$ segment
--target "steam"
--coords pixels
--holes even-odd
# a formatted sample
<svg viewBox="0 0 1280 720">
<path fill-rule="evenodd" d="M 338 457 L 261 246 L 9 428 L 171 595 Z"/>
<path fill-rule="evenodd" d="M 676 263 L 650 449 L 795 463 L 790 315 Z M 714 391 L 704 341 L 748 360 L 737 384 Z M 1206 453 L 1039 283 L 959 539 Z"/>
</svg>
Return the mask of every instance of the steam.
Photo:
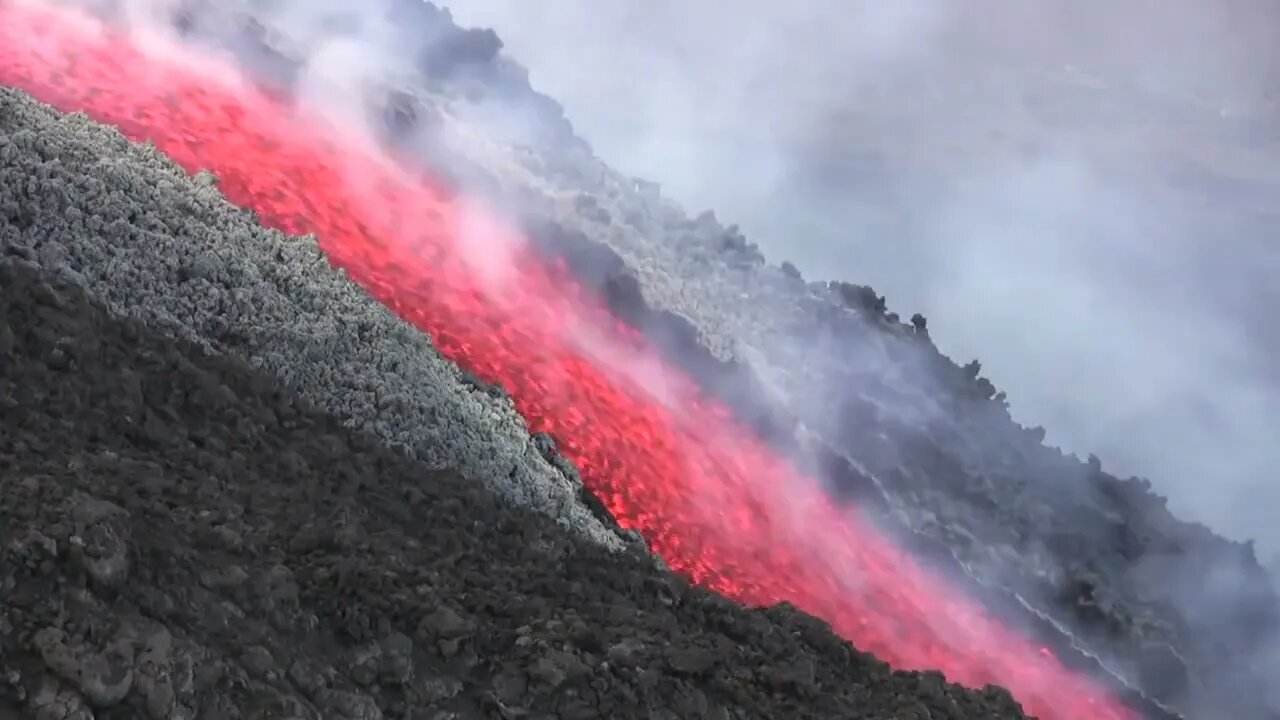
<svg viewBox="0 0 1280 720">
<path fill-rule="evenodd" d="M 1260 2 L 1171 7 L 1143 2 L 997 3 L 977 12 L 940 0 L 887 3 L 827 0 L 794 3 L 689 1 L 524 3 L 517 0 L 454 0 L 448 4 L 462 23 L 496 28 L 538 88 L 557 98 L 601 155 L 626 171 L 656 180 L 688 208 L 710 207 L 745 230 L 775 261 L 792 260 L 812 277 L 870 283 L 903 315 L 923 312 L 942 351 L 960 360 L 979 357 L 1024 424 L 1046 426 L 1049 441 L 1081 455 L 1097 453 L 1114 474 L 1148 476 L 1180 516 L 1205 522 L 1228 537 L 1257 539 L 1263 553 L 1280 553 L 1274 510 L 1280 503 L 1274 468 L 1280 465 L 1280 334 L 1269 310 L 1280 301 L 1280 245 L 1266 239 L 1280 230 L 1280 143 L 1260 135 L 1278 108 L 1280 10 Z"/>
<path fill-rule="evenodd" d="M 1008 397 L 1016 420 L 1048 429 L 1047 442 L 1083 456 L 1095 452 L 1112 474 L 1148 476 L 1179 517 L 1205 523 L 1228 538 L 1256 540 L 1263 559 L 1280 556 L 1275 510 L 1280 507 L 1280 330 L 1272 311 L 1280 302 L 1280 139 L 1271 131 L 1280 116 L 1280 4 L 1261 2 L 1198 4 L 1084 1 L 969 5 L 938 0 L 805 0 L 798 2 L 687 0 L 523 2 L 519 0 L 453 0 L 447 3 L 462 24 L 496 28 L 538 89 L 556 98 L 599 154 L 621 170 L 662 183 L 666 192 L 688 208 L 714 208 L 777 261 L 791 260 L 810 277 L 872 284 L 903 317 L 922 311 L 941 350 L 961 362 L 976 357 Z M 1194 578 L 1229 595 L 1243 577 Z M 1279 637 L 1267 665 L 1280 673 Z"/>
</svg>

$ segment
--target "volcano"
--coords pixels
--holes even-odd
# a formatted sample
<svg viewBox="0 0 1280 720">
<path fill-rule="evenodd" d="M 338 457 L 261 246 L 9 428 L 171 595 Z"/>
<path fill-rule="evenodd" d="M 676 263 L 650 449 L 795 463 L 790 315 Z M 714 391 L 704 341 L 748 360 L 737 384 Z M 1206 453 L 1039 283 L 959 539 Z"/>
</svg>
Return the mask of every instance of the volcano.
<svg viewBox="0 0 1280 720">
<path fill-rule="evenodd" d="M 587 238 L 503 217 L 464 197 L 426 159 L 382 146 L 289 98 L 287 89 L 237 81 L 184 48 L 151 46 L 80 17 L 20 3 L 0 8 L 0 81 L 64 112 L 80 112 L 138 142 L 149 142 L 189 174 L 199 176 L 266 227 L 294 236 L 314 235 L 324 256 L 464 372 L 462 382 L 515 407 L 543 461 L 554 464 L 571 487 L 577 480 L 601 530 L 574 529 L 594 543 L 624 547 L 639 538 L 667 567 L 695 584 L 748 606 L 788 604 L 829 623 L 833 632 L 898 669 L 942 671 L 948 680 L 971 687 L 1005 686 L 1028 713 L 1043 718 L 1130 718 L 1159 710 L 1092 653 L 1081 652 L 1068 631 L 1052 646 L 1032 639 L 1026 627 L 1009 627 L 957 574 L 902 547 L 909 533 L 885 527 L 881 517 L 894 508 L 892 492 L 876 498 L 883 479 L 857 470 L 848 441 L 819 443 L 824 452 L 801 453 L 794 431 L 804 420 L 773 408 L 747 407 L 739 383 L 719 383 L 730 364 L 694 367 L 689 348 L 698 333 L 642 312 L 643 276 L 616 272 L 628 265 L 626 248 L 603 252 Z M 154 233 L 175 233 L 163 217 L 130 217 L 125 223 L 88 218 L 80 235 L 55 240 L 34 235 L 34 256 L 65 255 L 60 264 L 96 287 L 122 258 L 88 235 L 145 252 Z M 199 303 L 201 280 L 248 273 L 232 238 L 213 255 L 172 262 L 172 275 L 190 290 L 187 303 Z M 45 177 L 34 176 L 18 192 L 7 222 L 30 233 L 36 218 L 71 212 L 76 203 L 44 188 Z M 187 326 L 185 332 L 222 338 L 210 350 L 249 344 L 234 324 L 253 322 L 257 299 L 250 294 L 211 309 L 212 317 L 239 317 L 221 329 Z M 11 146 L 58 166 L 60 149 L 15 128 Z M 1250 619 L 1270 622 L 1275 596 L 1241 599 Z M 394 412 L 414 388 L 391 388 L 373 410 Z M 338 317 L 334 332 L 359 336 L 364 327 Z M 1188 680 L 1161 692 L 1180 701 L 1188 697 Z M 845 286 L 832 291 L 855 307 L 863 296 Z M 682 657 L 672 665 L 696 676 L 700 662 Z M 124 187 L 135 180 L 104 166 L 103 175 Z M 438 639 L 455 640 L 446 617 Z M 111 184 L 84 190 L 112 196 Z M 1214 559 L 1229 552 L 1208 540 Z M 1157 682 L 1138 671 L 1144 691 Z M 853 323 L 848 312 L 829 322 Z M 1120 492 L 1095 473 L 1107 492 Z M 294 259 L 282 248 L 278 263 Z"/>
</svg>

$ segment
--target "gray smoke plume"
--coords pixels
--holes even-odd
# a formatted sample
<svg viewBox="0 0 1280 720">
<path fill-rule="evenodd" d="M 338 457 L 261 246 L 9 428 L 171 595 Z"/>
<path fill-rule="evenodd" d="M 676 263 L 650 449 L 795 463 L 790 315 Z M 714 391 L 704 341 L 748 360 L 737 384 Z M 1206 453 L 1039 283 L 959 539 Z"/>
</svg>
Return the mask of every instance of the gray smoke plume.
<svg viewBox="0 0 1280 720">
<path fill-rule="evenodd" d="M 1047 429 L 1046 442 L 1082 456 L 1096 454 L 1111 474 L 1147 476 L 1175 514 L 1235 539 L 1254 539 L 1280 572 L 1280 482 L 1280 324 L 1271 317 L 1280 300 L 1280 3 L 1269 0 L 1190 4 L 1145 2 L 948 3 L 942 0 L 813 0 L 724 4 L 710 0 L 528 3 L 517 0 L 452 0 L 446 3 L 463 24 L 497 28 L 510 53 L 528 67 L 533 85 L 562 102 L 576 127 L 602 157 L 627 172 L 656 181 L 687 208 L 709 207 L 741 228 L 774 262 L 793 261 L 807 276 L 872 284 L 903 317 L 921 311 L 938 348 L 960 361 L 975 357 L 1008 398 L 1015 420 Z M 1225 568 L 1208 574 L 1144 558 L 1130 572 L 1161 578 L 1160 587 L 1192 617 L 1213 617 L 1251 581 Z M 1280 676 L 1280 638 L 1258 644 L 1261 673 Z"/>
<path fill-rule="evenodd" d="M 774 261 L 791 260 L 810 276 L 872 284 L 904 315 L 922 311 L 940 348 L 957 359 L 978 357 L 1009 398 L 1016 419 L 1048 428 L 1048 441 L 1080 454 L 1096 453 L 1113 473 L 1149 476 L 1177 513 L 1236 538 L 1256 538 L 1264 552 L 1280 553 L 1274 516 L 1280 499 L 1274 468 L 1280 465 L 1280 325 L 1270 315 L 1280 303 L 1280 154 L 1280 3 L 1248 0 L 1208 4 L 1076 2 L 959 4 L 930 0 L 885 3 L 846 0 L 722 3 L 707 0 L 531 3 L 514 0 L 454 0 L 446 3 L 462 23 L 496 28 L 513 56 L 529 67 L 534 86 L 560 100 L 581 132 L 607 161 L 660 183 L 687 207 L 710 207 L 745 231 Z"/>
</svg>

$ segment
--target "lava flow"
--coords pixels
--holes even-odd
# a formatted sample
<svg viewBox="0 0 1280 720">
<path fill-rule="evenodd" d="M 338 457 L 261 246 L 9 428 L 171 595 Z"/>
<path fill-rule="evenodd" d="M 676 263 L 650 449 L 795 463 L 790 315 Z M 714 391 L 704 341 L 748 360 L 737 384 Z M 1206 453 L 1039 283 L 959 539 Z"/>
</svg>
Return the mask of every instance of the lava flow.
<svg viewBox="0 0 1280 720">
<path fill-rule="evenodd" d="M 1098 685 L 1067 670 L 1052 654 L 1001 626 L 980 608 L 910 561 L 867 525 L 832 505 L 815 482 L 802 476 L 672 370 L 666 374 L 680 403 L 660 403 L 577 350 L 571 336 L 582 322 L 638 353 L 648 352 L 638 334 L 621 327 L 559 268 L 546 266 L 527 249 L 514 253 L 514 280 L 489 293 L 459 246 L 459 234 L 476 230 L 447 193 L 396 167 L 367 143 L 347 143 L 339 131 L 259 93 L 231 84 L 75 18 L 28 4 L 0 3 L 0 83 L 20 88 L 64 111 L 81 111 L 137 140 L 149 140 L 188 171 L 210 170 L 231 202 L 255 210 L 263 223 L 293 234 L 314 233 L 333 264 L 345 269 L 377 299 L 427 333 L 445 356 L 509 391 L 532 430 L 549 432 L 622 525 L 639 530 L 674 570 L 743 603 L 763 606 L 785 600 L 828 621 L 840 635 L 900 668 L 940 669 L 953 681 L 976 687 L 994 683 L 1008 687 L 1028 712 L 1047 719 L 1132 718 L 1137 716 Z"/>
</svg>

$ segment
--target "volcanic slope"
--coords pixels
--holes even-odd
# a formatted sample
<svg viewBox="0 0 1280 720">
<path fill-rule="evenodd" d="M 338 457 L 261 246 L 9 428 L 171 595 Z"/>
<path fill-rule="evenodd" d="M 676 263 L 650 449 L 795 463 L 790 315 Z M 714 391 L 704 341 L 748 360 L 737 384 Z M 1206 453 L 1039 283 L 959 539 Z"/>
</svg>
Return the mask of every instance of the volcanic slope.
<svg viewBox="0 0 1280 720">
<path fill-rule="evenodd" d="M 653 183 L 621 175 L 601 161 L 569 127 L 557 103 L 530 88 L 527 73 L 501 51 L 502 42 L 489 31 L 462 30 L 424 4 L 403 25 L 432 28 L 429 37 L 454 36 L 469 49 L 461 72 L 446 63 L 446 78 L 424 61 L 425 80 L 408 90 L 426 121 L 420 131 L 453 154 L 444 164 L 484 179 L 510 203 L 526 207 L 527 223 L 554 254 L 569 261 L 579 277 L 598 277 L 615 308 L 676 318 L 687 370 L 694 363 L 734 377 L 718 384 L 741 417 L 774 418 L 772 433 L 787 447 L 799 427 L 836 470 L 819 472 L 838 492 L 878 501 L 913 534 L 928 536 L 979 582 L 1051 615 L 1147 694 L 1192 716 L 1232 703 L 1238 717 L 1276 717 L 1280 699 L 1262 697 L 1280 637 L 1280 601 L 1251 544 L 1228 541 L 1203 526 L 1175 518 L 1146 480 L 1113 477 L 1093 458 L 1083 461 L 1044 444 L 1045 431 L 1013 422 L 1006 399 L 975 362 L 962 366 L 941 354 L 930 339 L 925 317 L 905 324 L 871 288 L 839 282 L 806 282 L 792 267 L 771 265 L 735 226 L 723 226 L 710 211 L 692 218 Z M 514 136 L 503 116 L 533 118 Z M 438 58 L 440 42 L 423 41 L 422 57 Z M 748 389 L 768 386 L 772 397 Z"/>
<path fill-rule="evenodd" d="M 501 51 L 502 41 L 489 30 L 459 28 L 430 3 L 390 3 L 407 57 L 414 57 L 424 77 L 393 97 L 390 132 L 428 149 L 437 167 L 448 167 L 503 194 L 504 205 L 522 206 L 541 246 L 573 266 L 578 278 L 597 278 L 615 310 L 631 321 L 651 310 L 664 317 L 680 364 L 706 386 L 721 391 L 741 417 L 759 420 L 774 442 L 806 459 L 820 458 L 815 471 L 841 495 L 855 497 L 861 509 L 888 506 L 881 514 L 952 558 L 944 558 L 1016 605 L 1024 599 L 1055 618 L 1146 693 L 1194 717 L 1230 705 L 1237 717 L 1272 717 L 1277 710 L 1260 696 L 1273 638 L 1280 637 L 1280 603 L 1251 549 L 1173 517 L 1145 481 L 1120 479 L 1043 444 L 1043 431 L 1014 424 L 1006 404 L 976 363 L 961 367 L 934 348 L 922 317 L 917 326 L 903 324 L 872 289 L 841 283 L 807 283 L 791 268 L 771 266 L 736 228 L 722 226 L 710 212 L 692 219 L 653 184 L 622 176 L 603 163 L 576 137 L 558 104 L 530 88 L 527 72 Z M 239 59 L 253 73 L 309 61 L 284 44 L 269 63 L 259 54 Z M 274 37 L 288 37 L 288 22 L 273 27 Z"/>
<path fill-rule="evenodd" d="M 933 525 L 962 542 L 957 546 L 979 551 L 999 545 L 980 531 L 969 535 L 966 543 L 966 532 L 976 527 L 980 530 L 993 527 L 1014 528 L 1023 542 L 1038 543 L 1040 538 L 1027 528 L 1043 528 L 1043 507 L 1037 503 L 1030 505 L 1021 492 L 1011 495 L 1001 483 L 1022 487 L 1026 477 L 1047 477 L 1052 474 L 1060 475 L 1069 474 L 1068 486 L 1088 482 L 1103 484 L 1102 492 L 1119 491 L 1121 497 L 1114 503 L 1121 508 L 1121 515 L 1129 515 L 1120 523 L 1128 527 L 1137 523 L 1139 529 L 1120 538 L 1130 547 L 1137 546 L 1137 552 L 1143 552 L 1143 547 L 1178 546 L 1184 542 L 1165 538 L 1168 521 L 1149 517 L 1162 509 L 1151 510 L 1141 492 L 1129 493 L 1124 487 L 1112 488 L 1108 479 L 1097 474 L 1092 478 L 1063 467 L 1072 465 L 1059 459 L 1037 457 L 1027 465 L 1015 460 L 1015 468 L 1009 471 L 1007 454 L 1019 455 L 1029 443 L 1021 442 L 1021 429 L 999 424 L 1002 419 L 997 417 L 994 424 L 986 413 L 979 413 L 978 420 L 971 424 L 987 432 L 993 429 L 1007 428 L 1010 432 L 1000 431 L 1000 442 L 982 442 L 984 450 L 995 447 L 997 457 L 966 457 L 962 447 L 957 461 L 954 447 L 935 447 L 944 441 L 955 442 L 954 433 L 947 433 L 948 428 L 931 427 L 926 437 L 902 437 L 901 429 L 894 429 L 891 424 L 880 424 L 875 433 L 850 433 L 841 439 L 845 423 L 814 423 L 823 434 L 837 443 L 851 442 L 850 450 L 883 478 L 890 481 L 897 494 L 900 505 L 905 501 L 905 506 L 928 515 L 929 509 L 938 510 L 941 498 L 943 512 L 938 512 L 941 522 Z M 673 307 L 680 311 L 681 294 L 668 292 L 674 286 L 685 287 L 696 293 L 712 292 L 721 297 L 744 297 L 747 301 L 756 296 L 740 295 L 745 282 L 754 288 L 758 300 L 775 307 L 751 306 L 751 311 L 744 311 L 735 300 L 738 322 L 747 319 L 767 325 L 778 309 L 803 318 L 805 327 L 817 326 L 817 332 L 828 332 L 822 325 L 835 316 L 835 330 L 841 352 L 819 352 L 819 356 L 843 357 L 846 368 L 872 368 L 877 371 L 889 368 L 898 370 L 892 375 L 910 375 L 913 365 L 928 364 L 937 356 L 927 341 L 927 333 L 904 331 L 890 318 L 884 318 L 882 300 L 878 305 L 873 295 L 863 306 L 864 293 L 850 287 L 837 287 L 828 292 L 811 284 L 807 287 L 796 278 L 759 263 L 759 258 L 732 229 L 721 228 L 712 218 L 706 217 L 695 220 L 687 220 L 667 207 L 662 209 L 665 214 L 660 221 L 667 227 L 656 232 L 668 240 L 677 235 L 685 239 L 678 243 L 660 241 L 652 247 L 644 245 L 645 238 L 641 237 L 636 249 L 643 250 L 639 255 L 623 252 L 627 257 L 624 265 L 630 265 L 640 277 L 640 289 L 645 297 L 657 307 Z M 575 241 L 579 246 L 590 245 L 580 256 L 600 256 L 595 241 L 601 240 L 616 243 L 621 232 L 628 239 L 642 225 L 649 225 L 645 232 L 653 232 L 653 217 L 644 215 L 654 208 L 647 190 L 638 197 L 627 188 L 634 184 L 617 177 L 589 161 L 578 158 L 559 158 L 559 164 L 546 163 L 540 172 L 549 173 L 531 181 L 543 188 L 552 175 L 564 183 L 563 192 L 578 192 L 572 196 L 572 209 L 578 211 L 582 217 L 568 219 L 572 225 L 588 220 L 589 236 L 577 236 Z M 1129 609 L 1104 597 L 1099 600 L 1079 603 L 1079 607 L 1096 617 L 1101 606 L 1103 615 L 1116 614 L 1106 618 L 1108 626 L 1119 626 L 1121 647 L 1143 647 L 1143 652 L 1152 655 L 1147 650 L 1148 644 L 1157 652 L 1161 651 L 1162 637 L 1155 637 L 1155 642 L 1134 643 L 1124 616 Z M 719 328 L 733 334 L 733 328 L 720 322 L 706 311 L 713 305 L 704 305 L 695 300 L 693 305 L 684 306 L 687 316 L 694 319 L 703 341 L 724 349 L 715 339 L 724 337 L 720 331 L 708 332 L 708 328 Z M 1115 587 L 1115 573 L 1108 559 L 1108 566 L 1090 572 L 1100 574 L 1103 578 L 1090 578 L 1081 583 L 1074 570 L 1065 576 L 1069 588 L 1084 588 L 1079 594 L 1097 597 Z M 699 282 L 691 283 L 671 276 L 672 268 L 663 260 L 654 261 L 656 256 L 668 251 L 675 245 L 681 245 L 681 255 L 694 259 L 698 267 L 686 275 L 697 275 Z M 984 523 L 982 518 L 955 517 L 956 502 L 951 487 L 960 488 L 961 501 L 966 496 L 978 499 L 972 504 L 984 512 L 989 507 L 997 507 L 1002 519 L 996 523 Z M 1093 525 L 1087 529 L 1061 528 L 1058 533 L 1063 547 L 1080 547 L 1082 539 L 1093 542 Z M 920 391 L 910 388 L 912 396 L 929 398 L 945 406 L 956 401 L 948 393 L 929 384 Z M 1234 564 L 1248 556 L 1227 548 L 1214 548 L 1208 561 L 1222 560 Z M 864 363 L 868 358 L 863 346 L 868 337 L 872 346 L 880 345 L 890 361 L 886 361 L 879 355 L 871 363 Z M 885 438 L 897 447 L 862 447 L 858 445 L 858 437 L 874 438 L 878 442 Z M 965 380 L 973 381 L 957 367 L 949 365 L 959 381 L 961 401 L 967 394 Z M 92 265 L 88 268 L 93 283 L 112 283 L 111 275 L 103 275 Z M 795 347 L 794 338 L 781 331 L 776 336 L 783 341 L 774 343 L 778 347 Z M 859 318 L 870 318 L 870 329 L 876 329 L 878 323 L 889 332 L 878 338 L 878 332 L 868 333 L 867 325 L 860 324 Z M 586 177 L 603 178 L 608 187 L 603 190 L 585 181 Z M 1165 662 L 1157 662 L 1157 678 L 1174 678 L 1182 672 L 1167 673 L 1159 667 Z M 1112 528 L 1104 527 L 1096 533 L 1101 542 L 1108 542 Z M 1193 667 L 1192 676 L 1195 682 L 1204 682 L 1203 667 Z M 1239 624 L 1248 624 L 1248 615 L 1230 611 L 1227 618 L 1242 619 Z M 181 282 L 189 282 L 188 268 L 184 266 L 176 272 Z M 923 460 L 906 465 L 894 457 L 903 455 Z M 884 405 L 902 405 L 891 397 L 896 388 L 890 388 L 890 400 L 872 410 L 882 410 Z M 287 375 L 293 372 L 287 363 L 275 367 L 276 372 Z M 838 379 L 830 383 L 814 382 L 809 389 L 839 385 Z M 105 292 L 131 297 L 132 288 L 122 291 L 111 288 Z M 1004 475 L 997 477 L 991 474 L 993 466 L 1005 466 Z M 84 272 L 78 256 L 62 267 L 73 266 Z M 197 269 L 216 268 L 216 263 L 211 264 L 201 259 Z M 866 387 L 868 382 L 844 383 L 850 387 Z M 983 410 L 982 398 L 993 394 L 993 388 L 985 396 L 979 396 L 978 409 Z M 1073 607 L 1074 596 L 1066 598 L 1065 607 Z M 940 482 L 944 478 L 950 478 L 958 476 L 960 482 Z M 1249 680 L 1239 679 L 1240 687 L 1247 689 Z M 47 248 L 43 250 L 57 256 L 61 250 Z M 1192 543 L 1204 547 L 1201 539 L 1193 536 Z M 472 78 L 485 77 L 485 72 L 470 73 Z M 1061 519 L 1070 522 L 1078 515 L 1069 516 L 1064 514 Z M 1095 492 L 1093 488 L 1082 487 L 1084 495 Z M 1175 693 L 1179 692 L 1181 682 L 1174 680 Z M 852 313 L 840 306 L 840 302 L 847 302 Z M 419 449 L 434 447 L 427 443 L 419 443 Z M 1142 506 L 1129 499 L 1130 495 L 1137 497 Z M 613 200 L 601 201 L 605 192 Z M 306 375 L 295 374 L 291 377 L 306 379 Z M 1033 442 L 1037 453 L 1044 448 Z M 408 423 L 403 427 L 412 430 L 415 425 Z M 802 363 L 795 368 L 811 369 Z M 1238 679 L 1245 676 L 1230 670 Z M 1207 542 L 1212 548 L 1214 539 L 1210 537 Z M 1119 625 L 1111 622 L 1120 615 Z M 320 393 L 319 401 L 326 401 L 324 394 Z M 498 68 L 510 68 L 507 64 L 500 64 Z M 1103 502 L 1112 503 L 1111 498 L 1103 498 Z M 985 386 L 978 382 L 979 393 Z M 817 323 L 809 323 L 814 317 L 819 319 Z M 1144 628 L 1143 635 L 1153 634 Z M 1012 483 L 1005 483 L 1006 478 L 1012 478 Z M 976 535 L 980 542 L 971 542 Z M 959 427 L 964 428 L 966 424 L 962 420 Z M 918 352 L 922 347 L 930 352 Z M 1224 667 L 1239 667 L 1235 665 L 1220 665 Z M 676 268 L 677 275 L 685 272 Z M 517 442 L 525 442 L 517 436 Z M 965 442 L 970 438 L 958 438 Z M 672 297 L 677 300 L 672 306 Z"/>
<path fill-rule="evenodd" d="M 639 548 L 617 552 L 567 532 L 542 513 L 519 507 L 453 469 L 428 466 L 284 389 L 277 378 L 241 358 L 112 311 L 63 271 L 45 267 L 11 242 L 16 218 L 6 214 L 0 265 L 0 428 L 0 715 L 58 719 L 272 717 L 372 720 L 378 718 L 906 718 L 1003 719 L 1025 717 L 1005 691 L 948 686 L 937 673 L 898 673 L 834 636 L 826 625 L 784 606 L 750 611 L 661 571 Z M 157 186 L 173 181 L 144 154 L 113 166 Z M 85 184 L 113 182 L 108 166 L 98 165 L 78 177 Z M 423 394 L 466 394 L 454 383 L 418 386 Z M 144 231 L 135 217 L 103 215 L 102 220 Z"/>
</svg>

